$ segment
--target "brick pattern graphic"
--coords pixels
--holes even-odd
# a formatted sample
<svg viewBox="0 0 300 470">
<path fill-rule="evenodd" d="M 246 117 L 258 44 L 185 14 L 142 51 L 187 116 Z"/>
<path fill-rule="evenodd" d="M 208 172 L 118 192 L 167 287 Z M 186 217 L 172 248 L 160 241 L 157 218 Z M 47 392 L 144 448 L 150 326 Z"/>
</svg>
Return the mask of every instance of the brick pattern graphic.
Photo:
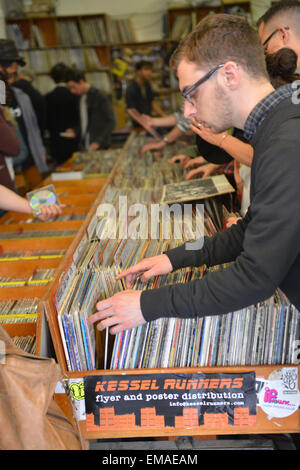
<svg viewBox="0 0 300 470">
<path fill-rule="evenodd" d="M 86 419 L 86 428 L 88 432 L 111 430 L 123 430 L 156 429 L 167 429 L 164 424 L 164 416 L 156 414 L 155 408 L 143 408 L 141 411 L 141 426 L 136 425 L 135 414 L 128 414 L 116 415 L 113 407 L 99 409 L 100 417 L 100 425 L 94 425 L 94 414 L 87 414 Z M 227 413 L 204 413 L 204 424 L 199 427 L 199 410 L 196 408 L 183 409 L 183 415 L 175 417 L 175 429 L 192 428 L 196 430 L 211 429 L 231 428 L 232 427 L 229 423 L 229 418 Z M 256 425 L 256 415 L 249 415 L 249 408 L 234 408 L 234 426 L 248 427 Z"/>
<path fill-rule="evenodd" d="M 237 426 L 255 426 L 256 422 L 256 415 L 251 415 L 249 414 L 249 410 L 246 408 L 235 408 L 234 413 L 234 425 Z"/>
<path fill-rule="evenodd" d="M 157 416 L 155 407 L 153 408 L 145 408 L 141 410 L 141 426 L 142 428 L 153 429 L 158 429 L 164 428 L 164 416 Z"/>
<path fill-rule="evenodd" d="M 192 408 L 188 409 L 183 409 L 183 416 L 179 416 L 175 417 L 175 428 L 197 427 L 199 426 L 199 420 L 198 418 L 199 412 L 197 408 Z"/>
</svg>

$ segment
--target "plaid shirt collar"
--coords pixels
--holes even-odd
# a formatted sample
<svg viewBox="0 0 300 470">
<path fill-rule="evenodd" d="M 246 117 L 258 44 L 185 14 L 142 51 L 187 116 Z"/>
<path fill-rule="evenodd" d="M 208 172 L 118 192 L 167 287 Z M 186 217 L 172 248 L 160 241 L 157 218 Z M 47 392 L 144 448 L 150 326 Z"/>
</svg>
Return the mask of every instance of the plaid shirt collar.
<svg viewBox="0 0 300 470">
<path fill-rule="evenodd" d="M 275 90 L 269 94 L 262 100 L 256 105 L 249 115 L 246 121 L 244 128 L 244 135 L 245 139 L 250 140 L 254 135 L 257 131 L 259 127 L 270 111 L 275 107 L 283 100 L 290 97 L 294 91 L 294 88 L 292 88 L 292 84 L 288 84 L 280 87 Z"/>
</svg>

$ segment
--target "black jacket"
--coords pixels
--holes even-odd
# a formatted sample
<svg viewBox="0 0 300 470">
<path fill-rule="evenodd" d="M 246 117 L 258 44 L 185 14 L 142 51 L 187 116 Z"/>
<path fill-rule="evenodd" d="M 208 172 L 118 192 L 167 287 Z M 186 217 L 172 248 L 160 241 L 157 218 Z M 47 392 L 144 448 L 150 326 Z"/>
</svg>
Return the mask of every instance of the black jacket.
<svg viewBox="0 0 300 470">
<path fill-rule="evenodd" d="M 140 86 L 136 80 L 132 80 L 129 84 L 126 90 L 126 105 L 127 109 L 136 109 L 139 113 L 148 115 L 152 115 L 152 104 L 155 97 L 150 82 L 146 81 L 145 86 L 145 94 L 143 94 Z M 139 123 L 138 125 L 133 119 L 132 121 L 133 127 L 139 127 Z"/>
<path fill-rule="evenodd" d="M 90 143 L 97 142 L 102 149 L 109 147 L 111 142 L 111 133 L 115 126 L 115 119 L 113 109 L 110 101 L 107 95 L 91 85 L 87 93 L 87 108 L 88 120 L 87 131 L 89 134 L 89 139 Z M 85 135 L 82 135 L 80 122 L 76 132 L 80 137 L 80 145 L 84 150 L 84 141 Z"/>
<path fill-rule="evenodd" d="M 176 316 L 189 317 L 219 314 L 235 311 L 271 297 L 278 286 L 296 307 L 300 310 L 300 219 L 299 215 L 300 189 L 300 106 L 294 105 L 289 97 L 272 109 L 261 124 L 250 143 L 254 149 L 251 177 L 250 207 L 244 219 L 230 228 L 205 239 L 203 249 L 188 251 L 183 245 L 167 253 L 174 269 L 187 266 L 199 266 L 204 264 L 211 266 L 234 261 L 227 269 L 206 274 L 202 280 L 192 281 L 186 284 L 173 285 L 154 290 L 143 291 L 141 297 L 141 307 L 144 318 L 148 321 L 161 317 L 172 317 Z"/>
<path fill-rule="evenodd" d="M 78 98 L 71 93 L 67 87 L 63 85 L 58 85 L 50 92 L 45 95 L 47 114 L 47 122 L 46 126 L 50 135 L 49 144 L 51 155 L 59 164 L 71 157 L 72 153 L 77 150 L 78 142 L 74 139 L 68 139 L 60 136 L 60 133 L 66 131 L 66 129 L 74 129 L 78 124 L 79 120 L 77 104 Z"/>
</svg>

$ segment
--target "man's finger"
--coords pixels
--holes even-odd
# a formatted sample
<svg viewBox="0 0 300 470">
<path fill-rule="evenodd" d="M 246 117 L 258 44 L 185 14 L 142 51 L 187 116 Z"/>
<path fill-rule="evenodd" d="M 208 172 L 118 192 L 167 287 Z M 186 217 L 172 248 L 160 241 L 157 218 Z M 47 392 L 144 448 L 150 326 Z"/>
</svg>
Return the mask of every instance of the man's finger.
<svg viewBox="0 0 300 470">
<path fill-rule="evenodd" d="M 112 307 L 113 305 L 113 300 L 111 296 L 110 298 L 102 300 L 97 302 L 96 307 L 97 311 L 100 312 Z"/>
<path fill-rule="evenodd" d="M 87 322 L 90 324 L 100 321 L 102 321 L 109 317 L 111 317 L 115 315 L 115 312 L 113 308 L 112 307 L 108 307 L 108 308 L 101 310 L 96 311 L 96 312 L 88 317 Z"/>
<path fill-rule="evenodd" d="M 157 271 L 156 273 L 155 269 L 151 269 L 147 271 L 142 275 L 143 276 L 141 278 L 142 282 L 146 282 L 153 277 L 157 275 Z"/>
<path fill-rule="evenodd" d="M 97 329 L 100 331 L 102 331 L 107 328 L 109 328 L 112 326 L 120 324 L 119 317 L 118 317 L 114 315 L 109 315 L 109 316 L 102 320 L 101 319 L 97 325 Z"/>
<path fill-rule="evenodd" d="M 144 259 L 142 262 L 138 263 L 135 265 L 128 268 L 121 273 L 119 273 L 116 277 L 117 280 L 121 279 L 128 276 L 129 275 L 135 275 L 137 276 L 143 273 L 143 272 L 151 267 Z"/>
</svg>

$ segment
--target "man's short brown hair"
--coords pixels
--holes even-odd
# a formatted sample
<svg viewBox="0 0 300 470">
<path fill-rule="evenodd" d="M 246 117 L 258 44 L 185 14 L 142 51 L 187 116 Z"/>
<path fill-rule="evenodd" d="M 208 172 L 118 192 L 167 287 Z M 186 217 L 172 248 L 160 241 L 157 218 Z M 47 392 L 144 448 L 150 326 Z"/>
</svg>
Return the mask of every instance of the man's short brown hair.
<svg viewBox="0 0 300 470">
<path fill-rule="evenodd" d="M 195 62 L 201 68 L 206 69 L 210 69 L 217 65 L 230 61 L 234 61 L 243 67 L 249 75 L 258 78 L 268 78 L 265 61 L 264 52 L 260 39 L 257 33 L 244 18 L 239 16 L 226 14 L 214 14 L 208 16 L 201 20 L 192 32 L 181 42 L 176 50 L 172 59 L 172 63 L 178 67 L 180 60 L 185 59 L 191 62 Z"/>
</svg>

